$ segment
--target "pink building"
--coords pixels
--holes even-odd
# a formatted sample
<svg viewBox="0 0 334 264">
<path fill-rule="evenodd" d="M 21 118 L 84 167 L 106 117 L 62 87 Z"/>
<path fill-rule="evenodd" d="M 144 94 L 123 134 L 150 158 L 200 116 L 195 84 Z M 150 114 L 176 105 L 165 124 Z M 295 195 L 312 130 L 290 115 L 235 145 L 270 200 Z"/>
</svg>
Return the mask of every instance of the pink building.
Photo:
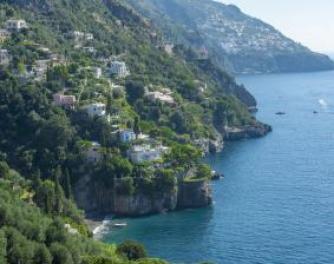
<svg viewBox="0 0 334 264">
<path fill-rule="evenodd" d="M 63 107 L 69 109 L 73 109 L 75 106 L 76 101 L 76 97 L 72 95 L 65 95 L 58 93 L 53 95 L 54 103 L 57 106 Z"/>
</svg>

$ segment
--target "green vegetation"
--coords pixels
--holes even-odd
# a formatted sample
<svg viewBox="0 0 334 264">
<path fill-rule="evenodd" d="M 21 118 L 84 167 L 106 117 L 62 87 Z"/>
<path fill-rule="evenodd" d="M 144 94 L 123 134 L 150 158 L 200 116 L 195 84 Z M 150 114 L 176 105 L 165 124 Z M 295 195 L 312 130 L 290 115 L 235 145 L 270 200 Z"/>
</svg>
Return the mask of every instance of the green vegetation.
<svg viewBox="0 0 334 264">
<path fill-rule="evenodd" d="M 172 56 L 161 50 L 161 34 L 120 1 L 110 0 L 99 2 L 87 0 L 24 1 L 11 0 L 0 3 L 0 25 L 13 18 L 25 19 L 30 27 L 13 33 L 0 47 L 9 51 L 11 58 L 9 65 L 0 65 L 0 263 L 50 263 L 54 264 L 133 263 L 165 263 L 155 259 L 148 259 L 142 246 L 130 241 L 118 246 L 102 244 L 91 240 L 91 234 L 83 220 L 83 213 L 76 208 L 74 188 L 87 176 L 91 176 L 91 184 L 110 189 L 114 195 L 132 195 L 143 192 L 154 199 L 165 193 L 174 193 L 179 182 L 210 179 L 211 169 L 201 163 L 202 150 L 193 143 L 199 139 L 214 139 L 224 126 L 243 126 L 257 123 L 247 111 L 247 106 L 240 102 L 233 89 L 238 87 L 232 78 L 210 63 L 196 60 L 191 50 L 177 45 Z M 128 77 L 111 75 L 108 68 L 116 59 L 125 62 L 131 73 Z M 151 154 L 145 154 L 143 160 L 135 161 L 129 153 L 135 152 L 134 147 L 140 147 Z M 120 133 L 126 129 L 136 134 L 131 140 L 120 140 Z M 106 109 L 99 114 L 90 113 L 87 107 L 98 108 L 92 103 L 99 103 Z M 150 98 L 154 91 L 167 96 L 167 100 Z M 68 96 L 65 104 L 56 103 L 55 95 Z M 84 35 L 74 36 L 74 31 L 82 31 Z M 92 38 L 84 37 L 90 32 L 94 33 Z M 102 70 L 96 75 L 96 66 Z"/>
<path fill-rule="evenodd" d="M 130 241 L 126 241 L 119 245 L 118 246 L 116 252 L 120 255 L 130 260 L 136 260 L 147 257 L 147 254 L 143 246 L 142 245 L 137 243 L 138 242 Z"/>
<path fill-rule="evenodd" d="M 12 17 L 26 18 L 30 28 L 14 35 L 2 45 L 13 55 L 12 63 L 4 69 L 4 73 L 0 79 L 0 113 L 3 118 L 0 125 L 1 149 L 6 154 L 6 160 L 24 176 L 39 174 L 42 179 L 57 180 L 64 190 L 66 197 L 70 197 L 72 187 L 82 176 L 83 172 L 94 174 L 97 181 L 111 187 L 115 178 L 124 180 L 118 188 L 119 193 L 133 193 L 140 190 L 141 183 L 129 178 L 138 176 L 138 171 L 127 159 L 126 155 L 129 145 L 120 143 L 114 128 L 132 128 L 137 135 L 142 132 L 170 147 L 171 151 L 160 163 L 169 163 L 171 168 L 184 172 L 197 164 L 200 158 L 200 150 L 191 145 L 194 139 L 215 137 L 217 129 L 221 129 L 225 125 L 242 125 L 255 123 L 245 106 L 233 96 L 227 96 L 224 92 L 225 87 L 235 85 L 232 79 L 224 73 L 214 69 L 192 59 L 191 51 L 185 50 L 180 46 L 175 49 L 175 55 L 171 56 L 156 48 L 152 43 L 151 35 L 153 30 L 125 7 L 114 1 L 108 1 L 106 5 L 97 5 L 87 1 L 55 1 L 53 10 L 45 14 L 37 3 L 31 8 L 22 8 L 23 3 L 14 1 L 11 5 L 2 4 L 1 23 Z M 132 73 L 126 80 L 118 79 L 95 78 L 87 67 L 104 66 L 99 59 L 111 56 L 119 55 L 127 64 Z M 47 69 L 46 78 L 37 81 L 28 77 L 19 77 L 38 60 L 45 59 L 49 56 L 41 47 L 46 47 L 59 57 L 63 57 L 63 62 Z M 94 165 L 86 163 L 84 155 L 86 150 L 81 147 L 81 142 L 97 141 L 102 145 L 103 162 Z M 79 43 L 68 35 L 71 31 L 84 30 L 94 33 L 94 39 L 89 41 L 81 41 L 79 45 L 93 45 L 98 53 L 89 55 L 81 49 L 74 48 Z M 79 100 L 74 110 L 58 108 L 52 102 L 52 94 L 63 91 L 74 96 Z M 116 119 L 90 118 L 81 107 L 93 102 L 101 102 L 106 104 L 108 114 Z M 146 90 L 155 91 L 162 87 L 170 89 L 176 105 L 171 105 L 157 101 L 151 101 L 145 96 Z M 149 166 L 141 166 L 141 173 L 146 175 L 146 182 L 154 182 L 153 178 L 159 175 L 159 171 L 153 172 Z M 50 210 L 61 210 L 67 206 L 60 207 L 51 201 L 43 205 Z M 52 182 L 48 181 L 37 187 L 47 193 L 52 186 Z M 112 88 L 110 82 L 126 87 L 123 91 Z M 212 77 L 212 69 L 216 72 L 217 79 Z M 201 85 L 208 88 L 201 90 Z M 124 26 L 118 25 L 121 20 Z"/>
<path fill-rule="evenodd" d="M 151 259 L 146 259 L 147 255 L 144 248 L 140 244 L 132 242 L 126 242 L 118 246 L 110 245 L 105 245 L 99 242 L 90 239 L 91 234 L 88 232 L 84 223 L 82 214 L 73 206 L 67 206 L 65 211 L 55 211 L 47 212 L 45 208 L 39 207 L 33 201 L 37 199 L 38 193 L 34 191 L 34 182 L 24 179 L 16 172 L 10 169 L 5 162 L 1 162 L 0 185 L 0 262 L 3 264 L 31 263 L 32 264 L 72 264 L 81 263 L 85 264 L 106 263 L 120 264 L 127 263 L 166 263 Z M 45 200 L 49 200 L 54 194 L 52 192 L 52 182 L 46 181 L 42 183 L 49 186 L 50 191 L 46 195 Z M 63 196 L 61 186 L 58 200 L 71 203 Z M 136 262 L 131 262 L 135 260 L 139 260 Z"/>
</svg>

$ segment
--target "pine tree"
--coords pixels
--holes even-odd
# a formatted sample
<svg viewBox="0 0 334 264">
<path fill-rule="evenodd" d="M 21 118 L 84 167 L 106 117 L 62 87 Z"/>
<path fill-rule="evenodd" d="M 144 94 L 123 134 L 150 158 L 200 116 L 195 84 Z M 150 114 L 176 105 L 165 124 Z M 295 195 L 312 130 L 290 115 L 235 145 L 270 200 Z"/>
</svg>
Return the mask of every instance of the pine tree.
<svg viewBox="0 0 334 264">
<path fill-rule="evenodd" d="M 62 209 L 62 201 L 63 195 L 61 186 L 59 182 L 63 175 L 62 170 L 60 166 L 57 166 L 57 167 L 54 174 L 55 192 L 55 200 L 54 202 L 55 208 L 54 208 L 56 213 L 61 213 Z"/>
<path fill-rule="evenodd" d="M 133 129 L 135 134 L 136 134 L 136 138 L 138 138 L 138 134 L 139 135 L 141 131 L 140 130 L 139 121 L 139 117 L 136 117 L 134 121 L 134 125 Z"/>
<path fill-rule="evenodd" d="M 32 180 L 32 184 L 33 190 L 38 190 L 39 186 L 40 188 L 41 182 L 41 174 L 40 169 L 37 169 L 35 173 L 33 175 Z"/>
<path fill-rule="evenodd" d="M 66 167 L 64 177 L 63 187 L 65 194 L 66 198 L 71 199 L 73 198 L 72 189 L 71 180 L 69 172 L 69 171 Z"/>
<path fill-rule="evenodd" d="M 107 97 L 106 112 L 107 116 L 111 116 L 113 111 L 112 104 L 112 98 L 110 94 L 109 93 Z"/>
</svg>

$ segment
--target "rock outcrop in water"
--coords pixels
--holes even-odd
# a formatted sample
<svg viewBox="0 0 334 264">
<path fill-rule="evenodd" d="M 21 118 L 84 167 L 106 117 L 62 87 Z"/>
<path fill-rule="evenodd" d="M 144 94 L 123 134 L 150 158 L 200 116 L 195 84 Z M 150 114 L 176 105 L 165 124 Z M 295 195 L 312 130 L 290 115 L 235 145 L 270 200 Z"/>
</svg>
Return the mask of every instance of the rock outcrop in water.
<svg viewBox="0 0 334 264">
<path fill-rule="evenodd" d="M 252 126 L 234 127 L 225 127 L 224 130 L 224 139 L 228 141 L 234 141 L 242 139 L 251 138 L 257 138 L 262 137 L 271 132 L 272 131 L 272 127 L 266 124 L 260 123 L 258 122 L 257 124 Z"/>
</svg>

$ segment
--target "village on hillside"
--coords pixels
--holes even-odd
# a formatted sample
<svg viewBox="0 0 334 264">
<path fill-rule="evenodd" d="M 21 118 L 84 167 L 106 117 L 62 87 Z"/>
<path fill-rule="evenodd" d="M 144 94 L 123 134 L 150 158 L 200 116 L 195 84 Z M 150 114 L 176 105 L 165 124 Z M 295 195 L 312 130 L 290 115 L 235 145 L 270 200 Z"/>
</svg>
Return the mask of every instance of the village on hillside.
<svg viewBox="0 0 334 264">
<path fill-rule="evenodd" d="M 121 107 L 114 107 L 123 101 L 111 98 L 123 98 L 127 92 L 125 88 L 125 80 L 132 74 L 122 54 L 109 57 L 98 56 L 94 44 L 94 34 L 90 32 L 72 31 L 63 36 L 71 41 L 72 48 L 90 57 L 92 64 L 83 66 L 73 64 L 73 61 L 64 54 L 60 54 L 38 43 L 26 43 L 26 47 L 38 55 L 30 64 L 24 64 L 19 61 L 14 61 L 14 54 L 4 47 L 0 48 L 0 64 L 2 68 L 8 70 L 23 83 L 35 82 L 42 83 L 50 79 L 62 80 L 64 74 L 67 78 L 72 80 L 72 83 L 62 81 L 62 87 L 57 87 L 58 91 L 54 92 L 50 98 L 54 106 L 64 109 L 67 113 L 76 112 L 85 116 L 86 122 L 107 122 L 112 128 L 104 138 L 104 140 L 126 149 L 126 157 L 132 164 L 153 164 L 157 168 L 163 168 L 167 165 L 162 162 L 171 151 L 170 147 L 164 145 L 162 141 L 150 135 L 142 133 L 137 122 L 130 122 L 129 113 Z M 144 96 L 145 100 L 153 104 L 162 104 L 174 108 L 178 108 L 178 102 L 170 88 L 150 85 L 145 87 Z M 107 151 L 103 146 L 105 142 L 91 141 L 84 140 L 82 144 L 82 154 L 86 160 L 87 164 L 98 164 L 104 160 Z M 0 29 L 0 47 L 14 36 L 18 36 L 21 32 L 29 31 L 29 25 L 24 19 L 10 19 Z M 163 49 L 168 55 L 172 56 L 173 45 L 167 44 L 159 47 Z M 206 85 L 197 80 L 199 92 L 205 92 Z M 194 141 L 195 145 L 202 146 L 204 142 Z M 14 62 L 17 67 L 11 67 Z M 188 173 L 189 178 L 194 177 Z M 71 71 L 66 70 L 72 67 Z"/>
</svg>

